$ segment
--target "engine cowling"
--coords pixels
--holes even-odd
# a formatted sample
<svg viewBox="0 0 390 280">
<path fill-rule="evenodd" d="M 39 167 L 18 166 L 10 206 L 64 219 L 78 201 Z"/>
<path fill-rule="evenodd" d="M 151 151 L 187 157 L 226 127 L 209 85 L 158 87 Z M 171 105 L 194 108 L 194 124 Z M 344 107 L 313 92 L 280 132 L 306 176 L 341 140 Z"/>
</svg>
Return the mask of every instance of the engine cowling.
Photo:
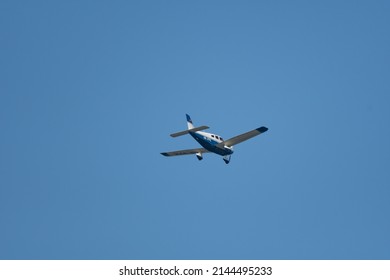
<svg viewBox="0 0 390 280">
<path fill-rule="evenodd" d="M 203 158 L 202 153 L 198 152 L 200 153 L 196 153 L 196 155 L 198 159 L 198 160 L 202 160 Z"/>
<path fill-rule="evenodd" d="M 234 151 L 233 146 L 226 146 L 225 144 L 224 148 L 230 150 L 232 154 Z"/>
</svg>

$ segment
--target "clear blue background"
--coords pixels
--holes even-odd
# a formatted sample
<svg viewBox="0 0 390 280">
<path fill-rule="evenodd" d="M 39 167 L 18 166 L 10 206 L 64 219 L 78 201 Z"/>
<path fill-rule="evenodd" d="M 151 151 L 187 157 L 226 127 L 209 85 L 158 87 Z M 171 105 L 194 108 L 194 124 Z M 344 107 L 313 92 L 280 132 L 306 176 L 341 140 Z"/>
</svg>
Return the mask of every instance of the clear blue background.
<svg viewBox="0 0 390 280">
<path fill-rule="evenodd" d="M 1 1 L 0 10 L 0 259 L 390 259 L 390 2 L 386 1 Z M 186 128 L 185 112 L 191 115 L 195 125 L 209 125 L 211 131 L 227 138 L 264 125 L 270 128 L 267 133 L 236 146 L 231 163 L 227 166 L 218 155 L 207 154 L 201 163 L 193 156 L 165 158 L 159 152 L 199 147 L 190 136 L 172 139 L 169 134 Z"/>
</svg>

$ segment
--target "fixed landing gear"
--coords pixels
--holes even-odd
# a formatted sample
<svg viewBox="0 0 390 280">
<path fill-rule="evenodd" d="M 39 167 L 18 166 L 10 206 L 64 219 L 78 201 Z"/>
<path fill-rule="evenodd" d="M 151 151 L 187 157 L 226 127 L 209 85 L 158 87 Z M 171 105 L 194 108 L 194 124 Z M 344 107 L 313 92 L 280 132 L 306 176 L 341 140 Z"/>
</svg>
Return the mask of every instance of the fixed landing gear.
<svg viewBox="0 0 390 280">
<path fill-rule="evenodd" d="M 226 155 L 228 156 L 224 156 L 223 159 L 226 164 L 228 164 L 230 162 L 231 156 L 232 155 Z"/>
</svg>

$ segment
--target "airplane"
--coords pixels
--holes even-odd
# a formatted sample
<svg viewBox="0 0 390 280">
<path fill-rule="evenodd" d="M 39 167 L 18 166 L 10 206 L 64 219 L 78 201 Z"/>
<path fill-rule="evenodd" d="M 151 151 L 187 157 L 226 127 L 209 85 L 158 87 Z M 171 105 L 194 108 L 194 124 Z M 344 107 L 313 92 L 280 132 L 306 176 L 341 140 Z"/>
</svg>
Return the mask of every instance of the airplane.
<svg viewBox="0 0 390 280">
<path fill-rule="evenodd" d="M 170 134 L 171 137 L 176 137 L 185 135 L 189 134 L 204 148 L 199 148 L 166 152 L 160 153 L 163 155 L 168 157 L 171 156 L 175 156 L 195 154 L 198 160 L 203 160 L 203 153 L 214 153 L 224 157 L 223 159 L 226 164 L 230 163 L 231 156 L 233 153 L 233 146 L 265 132 L 269 129 L 263 126 L 258 128 L 236 136 L 231 138 L 227 140 L 223 140 L 223 138 L 215 134 L 205 132 L 201 131 L 210 128 L 207 126 L 202 126 L 196 127 L 194 126 L 190 116 L 186 113 L 187 123 L 188 129 L 186 130 Z"/>
</svg>

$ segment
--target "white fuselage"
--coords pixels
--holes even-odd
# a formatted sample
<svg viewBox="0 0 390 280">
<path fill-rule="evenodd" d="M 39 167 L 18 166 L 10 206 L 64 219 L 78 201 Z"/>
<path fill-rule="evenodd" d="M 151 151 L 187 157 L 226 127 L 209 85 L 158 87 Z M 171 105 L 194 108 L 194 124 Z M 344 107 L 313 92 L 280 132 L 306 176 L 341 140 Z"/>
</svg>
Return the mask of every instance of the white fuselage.
<svg viewBox="0 0 390 280">
<path fill-rule="evenodd" d="M 209 151 L 223 156 L 230 155 L 233 153 L 233 147 L 224 146 L 218 145 L 223 142 L 223 138 L 218 135 L 206 132 L 200 131 L 197 132 L 191 132 L 190 135 L 203 147 Z"/>
</svg>

